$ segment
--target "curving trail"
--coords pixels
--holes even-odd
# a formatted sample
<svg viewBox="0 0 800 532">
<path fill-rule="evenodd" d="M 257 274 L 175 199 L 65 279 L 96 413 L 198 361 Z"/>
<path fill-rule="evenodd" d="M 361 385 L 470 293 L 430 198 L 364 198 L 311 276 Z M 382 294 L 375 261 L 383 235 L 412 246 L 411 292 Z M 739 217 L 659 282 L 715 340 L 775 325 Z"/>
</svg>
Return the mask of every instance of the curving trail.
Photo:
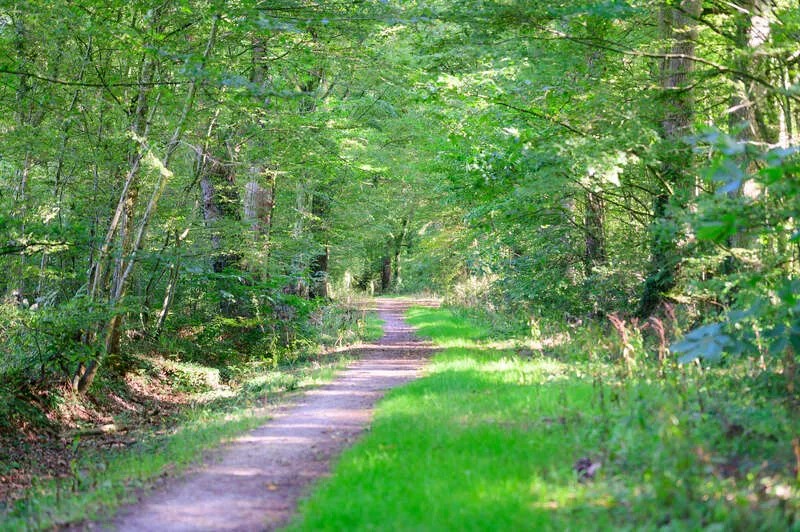
<svg viewBox="0 0 800 532">
<path fill-rule="evenodd" d="M 207 531 L 228 530 L 245 531 L 272 530 L 286 523 L 301 496 L 306 493 L 311 483 L 329 472 L 331 461 L 363 431 L 371 420 L 373 406 L 386 390 L 417 377 L 431 349 L 430 345 L 414 337 L 411 328 L 404 323 L 402 314 L 410 301 L 378 299 L 378 311 L 384 322 L 385 336 L 376 344 L 362 347 L 361 359 L 353 363 L 331 383 L 306 393 L 262 427 L 238 438 L 225 446 L 218 460 L 200 466 L 185 476 L 157 489 L 140 502 L 122 510 L 113 522 L 102 525 L 103 529 L 125 531 Z"/>
</svg>

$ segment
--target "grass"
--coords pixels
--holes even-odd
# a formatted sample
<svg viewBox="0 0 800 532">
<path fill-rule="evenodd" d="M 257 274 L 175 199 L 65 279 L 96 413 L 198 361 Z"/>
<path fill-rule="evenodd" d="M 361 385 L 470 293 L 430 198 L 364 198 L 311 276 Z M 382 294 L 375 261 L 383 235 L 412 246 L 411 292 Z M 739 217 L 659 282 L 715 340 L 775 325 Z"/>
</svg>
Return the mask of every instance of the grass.
<svg viewBox="0 0 800 532">
<path fill-rule="evenodd" d="M 374 342 L 380 339 L 383 335 L 383 329 L 384 321 L 379 318 L 376 313 L 367 313 L 364 328 L 361 334 L 363 342 Z"/>
<path fill-rule="evenodd" d="M 491 338 L 491 331 L 448 309 L 413 308 L 408 320 L 441 348 L 424 378 L 387 394 L 377 410 L 372 429 L 364 439 L 341 457 L 332 476 L 315 489 L 287 530 L 525 530 L 642 529 L 691 530 L 704 529 L 777 530 L 800 529 L 800 511 L 790 436 L 800 428 L 789 410 L 780 400 L 746 391 L 754 384 L 734 368 L 702 371 L 692 366 L 668 368 L 662 372 L 640 363 L 632 377 L 613 360 L 582 361 L 576 352 L 568 362 L 541 355 L 526 359 Z M 580 463 L 599 467 L 591 479 L 580 473 Z M 602 339 L 595 337 L 590 343 L 561 345 L 560 350 L 598 345 Z"/>
<path fill-rule="evenodd" d="M 136 443 L 129 448 L 112 451 L 83 446 L 78 438 L 70 444 L 80 447 L 79 458 L 71 463 L 72 477 L 46 480 L 34 484 L 23 499 L 15 502 L 0 518 L 0 530 L 49 530 L 66 524 L 103 519 L 123 504 L 135 501 L 139 490 L 153 486 L 161 477 L 174 475 L 198 460 L 204 452 L 244 432 L 257 427 L 269 419 L 272 405 L 289 399 L 288 393 L 330 381 L 352 358 L 346 352 L 318 361 L 296 361 L 290 365 L 273 369 L 270 362 L 250 364 L 247 368 L 236 368 L 241 383 L 232 392 L 216 393 L 207 391 L 204 378 L 202 399 L 183 412 L 170 426 L 157 431 L 143 430 L 134 434 Z M 369 313 L 359 334 L 364 341 L 372 341 L 382 336 L 382 323 L 374 313 Z M 193 381 L 206 370 L 194 364 L 171 363 L 186 374 L 188 378 L 178 381 L 178 385 L 198 387 Z"/>
</svg>

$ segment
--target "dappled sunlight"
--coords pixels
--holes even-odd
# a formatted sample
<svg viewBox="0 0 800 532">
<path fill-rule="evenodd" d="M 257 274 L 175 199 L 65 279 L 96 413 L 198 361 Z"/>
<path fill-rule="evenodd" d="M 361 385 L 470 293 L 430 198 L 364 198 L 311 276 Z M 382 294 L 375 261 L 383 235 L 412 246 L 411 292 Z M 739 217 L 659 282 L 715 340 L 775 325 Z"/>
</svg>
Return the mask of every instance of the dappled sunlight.
<svg viewBox="0 0 800 532">
<path fill-rule="evenodd" d="M 782 453 L 785 469 L 792 455 L 778 442 L 749 428 L 749 437 L 742 439 L 744 428 L 721 415 L 704 411 L 704 396 L 714 379 L 696 368 L 665 367 L 661 374 L 640 370 L 629 378 L 619 365 L 585 361 L 568 363 L 545 357 L 522 358 L 507 349 L 492 349 L 487 346 L 444 347 L 470 324 L 450 313 L 418 311 L 415 318 L 422 331 L 426 321 L 438 322 L 434 342 L 442 348 L 429 367 L 426 377 L 389 393 L 382 402 L 369 437 L 345 455 L 332 480 L 322 486 L 304 508 L 304 527 L 341 526 L 357 523 L 363 528 L 379 528 L 388 514 L 399 528 L 457 529 L 467 522 L 479 529 L 609 529 L 627 526 L 693 528 L 696 523 L 712 518 L 731 523 L 750 522 L 749 508 L 771 508 L 797 497 L 786 480 L 779 480 L 768 463 L 746 463 L 742 457 L 761 448 L 756 456 Z M 751 424 L 769 411 L 753 409 Z M 779 412 L 771 412 L 764 426 L 771 426 Z M 371 486 L 367 492 L 353 486 Z"/>
<path fill-rule="evenodd" d="M 568 343 L 571 339 L 568 333 L 556 333 L 537 340 L 530 338 L 512 338 L 500 340 L 491 339 L 491 340 L 480 341 L 477 345 L 490 349 L 502 351 L 507 350 L 517 351 L 522 350 L 540 351 L 557 347 Z"/>
<path fill-rule="evenodd" d="M 553 402 L 538 406 L 541 413 L 537 416 L 531 411 L 521 418 L 505 405 L 510 390 L 520 390 L 513 400 L 529 404 L 528 395 L 522 387 L 503 388 L 477 370 L 482 365 L 474 360 L 460 359 L 446 362 L 447 370 L 435 368 L 428 378 L 392 392 L 384 401 L 371 436 L 376 441 L 360 452 L 358 447 L 350 454 L 352 461 L 336 472 L 344 486 L 360 485 L 367 477 L 375 488 L 389 498 L 416 497 L 406 491 L 413 487 L 425 494 L 425 500 L 407 503 L 413 508 L 393 507 L 393 519 L 413 527 L 425 522 L 434 514 L 450 523 L 504 523 L 510 528 L 528 527 L 539 519 L 538 515 L 544 509 L 541 523 L 552 522 L 552 511 L 564 511 L 566 516 L 575 508 L 601 506 L 572 499 L 582 488 L 572 470 L 573 457 L 569 454 L 577 442 L 575 438 L 564 440 L 563 436 L 573 422 L 561 422 L 551 408 L 556 408 L 556 394 L 552 392 Z M 515 440 L 512 434 L 519 430 L 534 433 L 545 430 L 550 442 Z M 368 523 L 377 523 L 382 511 L 370 505 L 354 509 Z M 545 465 L 554 472 L 543 478 L 537 473 L 537 467 Z M 564 458 L 549 464 L 549 457 L 560 453 Z M 460 366 L 462 371 L 456 379 L 454 366 Z M 451 459 L 457 461 L 455 478 Z M 414 426 L 413 434 L 405 429 Z"/>
<path fill-rule="evenodd" d="M 508 357 L 504 357 L 494 362 L 486 362 L 482 364 L 482 370 L 489 372 L 506 372 L 511 371 L 515 372 L 522 371 L 528 373 L 550 377 L 557 375 L 564 375 L 567 368 L 563 363 L 556 361 L 544 359 L 526 362 L 521 363 L 518 358 Z"/>
<path fill-rule="evenodd" d="M 264 473 L 259 469 L 252 468 L 218 467 L 212 466 L 208 468 L 208 471 L 220 476 L 247 477 L 251 477 Z M 304 439 L 298 438 L 293 441 L 285 443 L 303 444 L 308 442 Z M 241 441 L 260 442 L 264 442 L 269 440 L 259 439 L 248 439 Z"/>
<path fill-rule="evenodd" d="M 402 324 L 399 313 L 405 303 L 380 301 L 379 308 L 386 323 L 384 339 L 374 346 L 358 345 L 350 353 L 361 357 L 347 366 L 333 382 L 307 391 L 295 398 L 293 404 L 275 412 L 270 422 L 228 442 L 216 461 L 196 471 L 162 497 L 148 498 L 143 509 L 128 512 L 115 522 L 120 530 L 150 529 L 152 523 L 171 524 L 168 528 L 188 526 L 209 530 L 233 529 L 260 530 L 268 520 L 273 526 L 286 518 L 294 503 L 309 482 L 327 472 L 330 459 L 358 438 L 372 417 L 372 407 L 388 389 L 417 377 L 432 346 L 426 342 L 414 340 L 409 327 Z M 277 385 L 291 386 L 303 381 L 295 376 L 287 380 L 278 373 L 252 380 L 250 387 L 264 393 Z"/>
<path fill-rule="evenodd" d="M 475 348 L 479 345 L 475 341 L 463 339 L 453 339 L 451 340 L 444 340 L 438 343 L 439 346 L 443 348 Z"/>
</svg>

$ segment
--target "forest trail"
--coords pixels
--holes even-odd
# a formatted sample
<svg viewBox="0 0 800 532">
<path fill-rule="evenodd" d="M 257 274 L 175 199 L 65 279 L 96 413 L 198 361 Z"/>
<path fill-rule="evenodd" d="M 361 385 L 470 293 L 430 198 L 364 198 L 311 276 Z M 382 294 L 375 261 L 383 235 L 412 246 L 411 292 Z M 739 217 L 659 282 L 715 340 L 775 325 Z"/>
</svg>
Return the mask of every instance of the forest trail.
<svg viewBox="0 0 800 532">
<path fill-rule="evenodd" d="M 332 459 L 357 438 L 370 422 L 374 405 L 387 390 L 417 377 L 431 349 L 429 344 L 416 338 L 401 316 L 411 301 L 378 299 L 378 312 L 384 323 L 384 335 L 378 343 L 360 347 L 361 357 L 329 384 L 307 392 L 261 427 L 232 441 L 215 454 L 216 458 L 196 467 L 186 475 L 147 494 L 144 500 L 122 510 L 112 522 L 99 525 L 100 529 L 127 531 L 272 530 L 286 523 L 300 498 L 314 481 L 328 473 Z"/>
</svg>

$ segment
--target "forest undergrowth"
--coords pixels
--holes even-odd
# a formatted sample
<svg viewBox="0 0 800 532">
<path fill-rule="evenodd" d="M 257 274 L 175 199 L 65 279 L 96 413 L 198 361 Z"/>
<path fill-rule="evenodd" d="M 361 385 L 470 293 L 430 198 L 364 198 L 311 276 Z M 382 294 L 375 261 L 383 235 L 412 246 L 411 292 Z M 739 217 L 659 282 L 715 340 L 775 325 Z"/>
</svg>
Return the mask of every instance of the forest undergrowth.
<svg viewBox="0 0 800 532">
<path fill-rule="evenodd" d="M 218 443 L 266 422 L 275 406 L 288 400 L 294 392 L 328 381 L 354 357 L 347 349 L 361 341 L 376 340 L 382 333 L 381 323 L 362 299 L 340 303 L 318 306 L 293 325 L 292 342 L 265 346 L 264 342 L 274 337 L 263 333 L 252 320 L 224 320 L 179 324 L 159 341 L 138 339 L 125 348 L 125 360 L 103 375 L 89 394 L 76 394 L 65 385 L 39 385 L 27 396 L 10 394 L 2 409 L 0 443 L 0 530 L 36 530 L 97 519 L 120 505 L 135 499 L 138 492 L 182 471 Z"/>
<path fill-rule="evenodd" d="M 661 363 L 652 354 L 652 342 L 627 325 L 542 325 L 539 338 L 491 329 L 492 319 L 461 309 L 412 308 L 407 317 L 421 336 L 431 338 L 440 348 L 424 378 L 389 394 L 379 408 L 370 435 L 343 456 L 333 474 L 302 506 L 302 513 L 289 530 L 500 530 L 661 529 L 788 530 L 798 526 L 797 467 L 797 406 L 786 401 L 783 375 L 761 371 L 757 361 L 734 361 L 716 367 L 675 363 L 672 356 Z"/>
</svg>

